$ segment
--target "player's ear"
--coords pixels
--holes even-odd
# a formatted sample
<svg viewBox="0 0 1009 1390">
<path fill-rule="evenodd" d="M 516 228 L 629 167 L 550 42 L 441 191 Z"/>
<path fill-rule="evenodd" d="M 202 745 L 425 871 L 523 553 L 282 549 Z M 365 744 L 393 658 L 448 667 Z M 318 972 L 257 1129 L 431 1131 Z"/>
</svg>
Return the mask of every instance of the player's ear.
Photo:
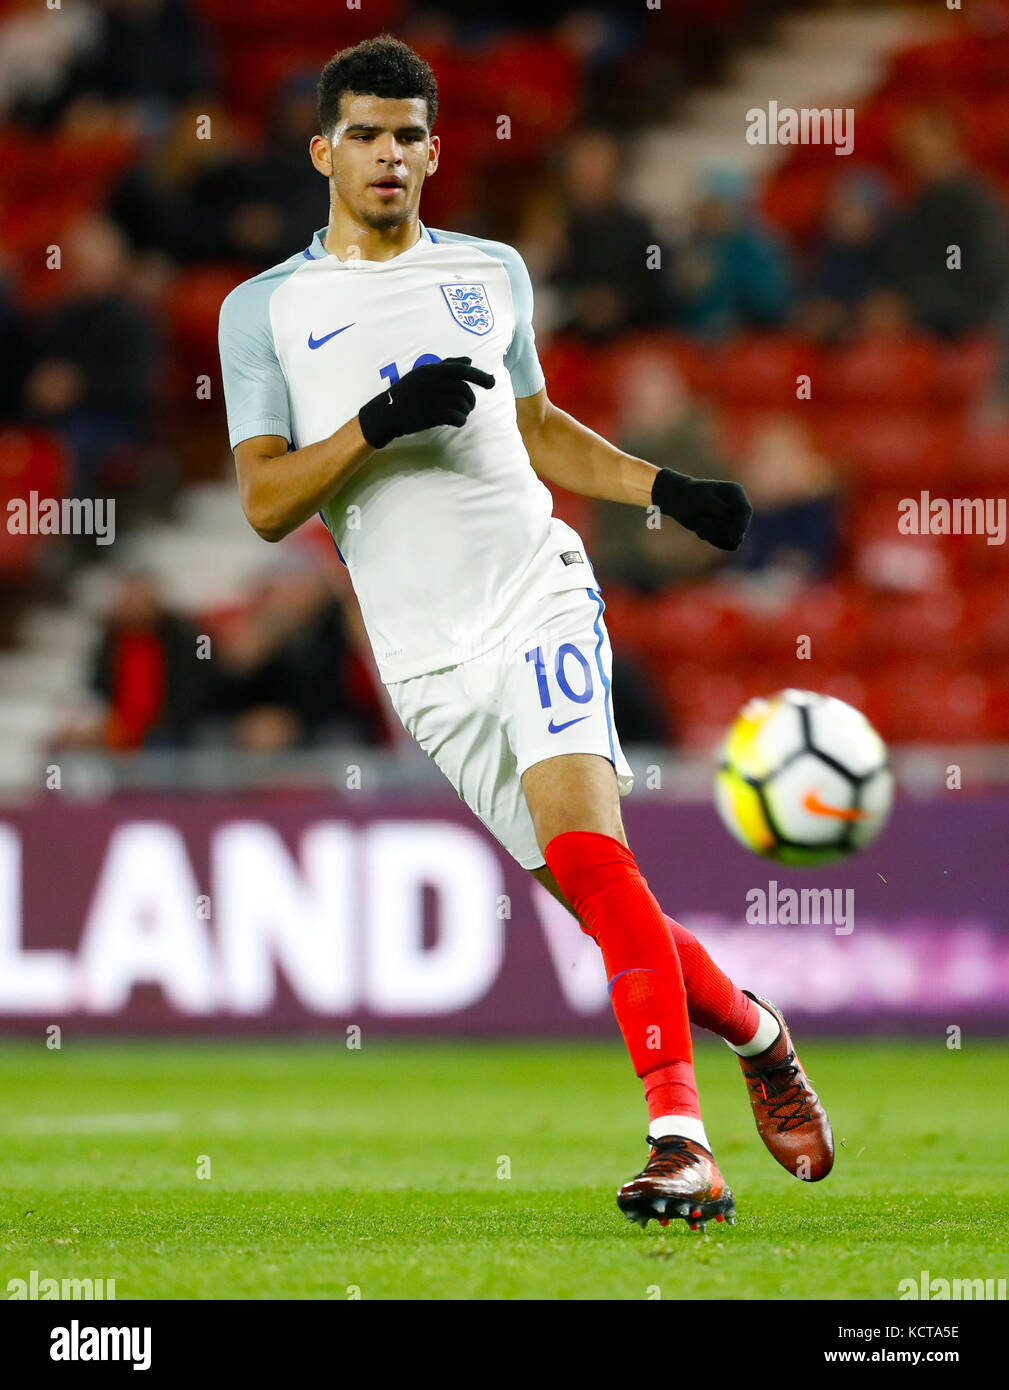
<svg viewBox="0 0 1009 1390">
<path fill-rule="evenodd" d="M 309 149 L 310 157 L 315 168 L 327 178 L 333 177 L 332 146 L 329 139 L 321 135 L 316 135 L 311 138 Z"/>
<path fill-rule="evenodd" d="M 440 138 L 436 135 L 429 136 L 429 159 L 425 177 L 430 177 L 436 170 L 438 166 L 440 147 Z"/>
</svg>

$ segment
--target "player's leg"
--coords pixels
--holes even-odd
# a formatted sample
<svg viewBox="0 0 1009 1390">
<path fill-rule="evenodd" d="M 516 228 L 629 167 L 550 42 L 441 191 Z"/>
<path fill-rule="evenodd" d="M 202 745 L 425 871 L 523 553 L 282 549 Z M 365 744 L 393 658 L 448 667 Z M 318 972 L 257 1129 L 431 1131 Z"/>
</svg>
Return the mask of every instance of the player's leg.
<svg viewBox="0 0 1009 1390">
<path fill-rule="evenodd" d="M 650 890 L 622 833 L 615 767 L 606 757 L 591 753 L 563 753 L 528 766 L 521 782 L 539 845 L 553 878 L 602 952 L 612 1007 L 636 1072 L 643 1082 L 649 1116 L 650 1159 L 643 1172 L 619 1191 L 618 1202 L 627 1216 L 643 1225 L 653 1216 L 663 1222 L 680 1215 L 696 1226 L 714 1215 L 719 1221 L 734 1214 L 733 1198 L 713 1159 L 701 1115 L 694 1072 L 689 1018 L 679 958 L 661 909 Z"/>
<path fill-rule="evenodd" d="M 666 927 L 673 937 L 680 960 L 691 1023 L 708 1030 L 723 1038 L 740 1056 L 749 1056 L 762 1051 L 778 1037 L 778 1025 L 767 1012 L 742 990 L 720 969 L 694 934 L 665 913 Z M 529 871 L 535 879 L 580 922 L 578 915 L 561 890 L 547 865 Z M 619 839 L 627 846 L 626 836 L 621 825 Z"/>
<path fill-rule="evenodd" d="M 544 602 L 539 626 L 527 640 L 518 643 L 506 682 L 502 712 L 531 807 L 535 801 L 537 842 L 542 849 L 559 834 L 592 829 L 627 848 L 614 786 L 622 796 L 633 788 L 633 775 L 620 746 L 613 720 L 611 689 L 612 654 L 602 615 L 604 606 L 599 592 L 591 589 L 552 596 Z M 738 988 L 716 964 L 692 934 L 658 908 L 675 947 L 690 1020 L 719 1034 L 739 1055 L 760 1135 L 776 1159 L 799 1177 L 823 1177 L 833 1159 L 830 1127 L 819 1101 L 797 1061 L 783 1022 L 773 1006 Z M 595 935 L 580 904 L 545 852 L 546 866 L 525 863 L 566 904 L 590 935 Z M 556 756 L 566 752 L 583 755 L 581 762 Z M 795 1161 L 798 1140 L 802 1149 L 801 1163 Z"/>
<path fill-rule="evenodd" d="M 830 1172 L 833 1162 L 832 1134 L 828 1117 L 799 1060 L 783 1016 L 773 1004 L 739 988 L 723 973 L 694 934 L 668 916 L 664 918 L 676 944 L 686 991 L 690 1022 L 720 1035 L 738 1055 L 759 1135 L 772 1155 L 793 1175 L 808 1181 L 820 1180 Z M 529 870 L 533 877 L 585 927 L 557 883 L 547 865 Z M 740 1003 L 760 1016 L 757 1025 L 745 1021 Z"/>
</svg>

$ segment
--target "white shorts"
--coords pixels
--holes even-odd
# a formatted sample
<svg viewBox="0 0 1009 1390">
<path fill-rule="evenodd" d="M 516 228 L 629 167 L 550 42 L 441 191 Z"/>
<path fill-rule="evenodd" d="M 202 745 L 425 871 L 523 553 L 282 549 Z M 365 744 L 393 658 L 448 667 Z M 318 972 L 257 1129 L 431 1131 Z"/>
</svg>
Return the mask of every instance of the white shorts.
<svg viewBox="0 0 1009 1390">
<path fill-rule="evenodd" d="M 524 869 L 544 866 L 520 779 L 528 767 L 545 759 L 568 753 L 594 753 L 613 762 L 620 796 L 632 791 L 634 779 L 615 730 L 611 689 L 612 651 L 603 618 L 604 602 L 597 588 L 574 588 L 537 599 L 533 614 L 518 619 L 491 653 L 387 686 L 393 706 L 406 729 L 442 770 L 459 795 Z"/>
</svg>

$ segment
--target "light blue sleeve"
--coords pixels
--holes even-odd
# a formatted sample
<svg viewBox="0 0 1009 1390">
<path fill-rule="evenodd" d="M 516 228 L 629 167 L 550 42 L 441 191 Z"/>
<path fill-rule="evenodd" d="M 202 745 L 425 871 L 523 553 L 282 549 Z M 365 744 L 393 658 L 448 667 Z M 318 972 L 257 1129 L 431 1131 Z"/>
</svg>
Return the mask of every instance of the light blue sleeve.
<svg viewBox="0 0 1009 1390">
<path fill-rule="evenodd" d="M 259 435 L 278 435 L 293 440 L 287 384 L 275 350 L 269 312 L 269 300 L 278 283 L 276 277 L 257 277 L 238 286 L 222 302 L 219 321 L 219 347 L 230 444 L 233 450 L 242 440 Z"/>
<path fill-rule="evenodd" d="M 516 398 L 528 397 L 540 391 L 545 384 L 545 377 L 537 354 L 533 324 L 533 288 L 527 268 L 520 254 L 513 248 L 503 243 L 495 243 L 501 260 L 508 274 L 511 286 L 515 317 L 513 336 L 503 359 L 510 374 Z"/>
</svg>

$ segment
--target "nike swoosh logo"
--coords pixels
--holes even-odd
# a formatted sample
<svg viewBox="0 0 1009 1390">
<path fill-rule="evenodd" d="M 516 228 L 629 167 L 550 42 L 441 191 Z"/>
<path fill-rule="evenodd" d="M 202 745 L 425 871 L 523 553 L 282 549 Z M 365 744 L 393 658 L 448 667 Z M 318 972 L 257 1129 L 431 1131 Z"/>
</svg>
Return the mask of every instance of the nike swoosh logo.
<svg viewBox="0 0 1009 1390">
<path fill-rule="evenodd" d="M 846 809 L 829 806 L 822 802 L 815 790 L 810 790 L 806 794 L 802 802 L 803 809 L 814 815 L 832 818 L 848 822 L 856 822 L 866 818 L 866 812 L 852 808 Z"/>
<path fill-rule="evenodd" d="M 317 349 L 336 336 L 345 331 L 355 324 L 350 324 L 336 330 L 320 338 L 315 339 L 310 331 L 308 342 L 308 347 L 313 350 Z"/>
<path fill-rule="evenodd" d="M 590 716 L 586 715 L 575 718 L 561 724 L 557 724 L 552 719 L 548 726 L 548 732 L 553 734 L 557 733 Z"/>
</svg>

